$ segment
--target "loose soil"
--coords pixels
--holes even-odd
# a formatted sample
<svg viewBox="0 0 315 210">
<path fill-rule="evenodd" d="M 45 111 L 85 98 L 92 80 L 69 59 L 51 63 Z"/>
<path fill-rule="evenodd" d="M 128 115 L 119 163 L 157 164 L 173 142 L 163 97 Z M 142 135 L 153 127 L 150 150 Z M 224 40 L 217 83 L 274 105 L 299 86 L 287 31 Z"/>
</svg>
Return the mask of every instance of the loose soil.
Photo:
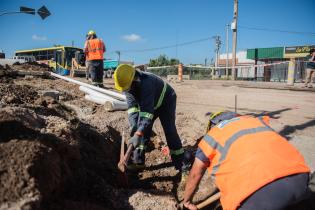
<svg viewBox="0 0 315 210">
<path fill-rule="evenodd" d="M 78 86 L 53 78 L 45 78 L 36 76 L 26 77 L 1 73 L 14 70 L 21 71 L 50 71 L 44 66 L 29 64 L 5 66 L 0 66 L 0 209 L 144 209 L 177 209 L 183 194 L 182 186 L 178 186 L 180 175 L 172 165 L 168 155 L 164 155 L 162 151 L 166 146 L 164 134 L 159 121 L 154 124 L 152 138 L 146 154 L 146 169 L 138 173 L 127 173 L 129 184 L 118 170 L 117 165 L 119 159 L 121 135 L 123 131 L 128 132 L 127 113 L 122 111 L 108 112 L 103 107 L 84 100 L 84 94 L 78 90 Z M 237 109 L 241 114 L 269 115 L 273 126 L 303 153 L 313 171 L 315 168 L 314 143 L 312 135 L 315 130 L 315 113 L 314 108 L 315 98 L 313 92 L 298 92 L 285 90 L 245 88 L 236 83 L 216 81 L 186 81 L 182 83 L 171 83 L 178 95 L 177 117 L 176 124 L 184 146 L 189 151 L 194 152 L 198 142 L 205 131 L 207 120 L 205 113 L 209 111 L 228 110 L 234 110 L 234 100 L 237 93 Z M 194 199 L 195 203 L 201 201 L 214 192 L 215 188 L 209 176 L 205 175 L 200 186 L 207 186 L 199 189 Z M 43 91 L 54 90 L 59 91 L 59 100 L 43 95 Z M 113 88 L 113 81 L 108 79 L 104 82 L 106 87 Z M 220 209 L 214 206 L 210 209 Z"/>
</svg>

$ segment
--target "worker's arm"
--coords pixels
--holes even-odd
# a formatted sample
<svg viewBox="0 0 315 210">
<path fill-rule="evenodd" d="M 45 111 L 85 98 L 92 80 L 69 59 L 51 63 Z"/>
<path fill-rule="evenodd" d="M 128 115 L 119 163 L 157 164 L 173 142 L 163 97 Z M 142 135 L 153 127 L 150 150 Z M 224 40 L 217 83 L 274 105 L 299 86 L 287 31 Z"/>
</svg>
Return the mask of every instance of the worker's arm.
<svg viewBox="0 0 315 210">
<path fill-rule="evenodd" d="M 137 132 L 140 133 L 144 134 L 146 133 L 153 122 L 154 114 L 154 98 L 155 90 L 154 83 L 148 80 L 148 81 L 141 83 L 140 94 L 139 104 L 140 108 L 139 119 Z"/>
<path fill-rule="evenodd" d="M 202 178 L 207 167 L 206 163 L 197 158 L 195 158 L 195 160 L 189 175 L 186 185 L 184 194 L 184 198 L 183 203 L 185 207 L 192 210 L 193 209 L 197 209 L 197 207 L 193 204 L 191 202 L 192 198 L 197 187 L 201 179 Z"/>
<path fill-rule="evenodd" d="M 87 44 L 88 40 L 85 41 L 83 52 L 84 50 L 85 56 L 88 52 L 88 42 Z"/>
<path fill-rule="evenodd" d="M 126 92 L 125 94 L 126 96 L 128 108 L 127 113 L 128 111 L 128 119 L 130 127 L 130 136 L 133 136 L 135 132 L 136 132 L 138 127 L 137 127 L 139 115 L 139 106 L 137 101 L 133 95 L 132 93 Z"/>
</svg>

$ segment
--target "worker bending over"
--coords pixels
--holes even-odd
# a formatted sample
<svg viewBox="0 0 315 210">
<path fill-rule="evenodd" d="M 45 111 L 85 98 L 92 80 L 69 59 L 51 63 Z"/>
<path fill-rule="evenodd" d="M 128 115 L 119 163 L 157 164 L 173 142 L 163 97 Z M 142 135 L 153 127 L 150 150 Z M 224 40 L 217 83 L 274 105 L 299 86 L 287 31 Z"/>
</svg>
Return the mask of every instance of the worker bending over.
<svg viewBox="0 0 315 210">
<path fill-rule="evenodd" d="M 145 161 L 145 145 L 150 139 L 153 123 L 159 117 L 165 133 L 167 143 L 170 150 L 171 158 L 176 169 L 182 171 L 188 170 L 188 165 L 184 163 L 184 152 L 181 141 L 177 132 L 175 124 L 176 100 L 176 93 L 172 87 L 156 75 L 146 72 L 139 71 L 130 65 L 122 64 L 117 67 L 114 74 L 115 88 L 118 90 L 123 92 L 126 96 L 128 107 L 128 116 L 130 127 L 130 138 L 127 144 L 132 144 L 134 148 L 133 154 L 131 158 L 131 163 L 126 168 L 143 168 Z"/>
<path fill-rule="evenodd" d="M 269 127 L 269 117 L 236 116 L 234 112 L 222 112 L 211 116 L 210 119 L 209 131 L 200 142 L 196 153 L 196 157 L 188 178 L 185 189 L 183 203 L 186 208 L 191 209 L 197 209 L 195 205 L 191 203 L 191 199 L 196 188 L 206 169 L 213 177 L 216 185 L 222 194 L 220 200 L 224 210 L 260 210 L 264 209 L 269 210 L 283 209 L 306 198 L 308 193 L 308 182 L 310 169 L 306 165 L 302 156 L 288 141 Z"/>
<path fill-rule="evenodd" d="M 86 56 L 87 74 L 90 74 L 92 82 L 92 86 L 93 85 L 100 87 L 103 87 L 103 76 L 104 72 L 103 65 L 104 54 L 106 50 L 105 46 L 102 40 L 97 38 L 97 36 L 95 32 L 91 30 L 91 31 L 88 32 L 86 40 L 84 47 L 84 51 Z M 87 75 L 88 79 L 89 75 Z"/>
</svg>

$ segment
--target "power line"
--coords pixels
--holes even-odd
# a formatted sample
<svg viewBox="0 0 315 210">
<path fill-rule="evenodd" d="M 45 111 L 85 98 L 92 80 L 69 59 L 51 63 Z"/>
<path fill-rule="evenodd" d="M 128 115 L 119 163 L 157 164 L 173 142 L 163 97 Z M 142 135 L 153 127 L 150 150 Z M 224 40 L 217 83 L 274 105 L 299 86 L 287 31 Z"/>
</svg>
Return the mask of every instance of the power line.
<svg viewBox="0 0 315 210">
<path fill-rule="evenodd" d="M 182 43 L 178 44 L 171 45 L 159 47 L 143 49 L 135 50 L 121 50 L 119 51 L 123 53 L 138 52 L 143 52 L 154 51 L 164 49 L 172 48 L 182 46 L 193 44 L 213 39 L 211 37 L 207 37 L 207 38 L 200 39 L 192 41 Z"/>
<path fill-rule="evenodd" d="M 308 35 L 315 36 L 315 33 L 313 32 L 301 32 L 295 31 L 279 30 L 275 29 L 263 28 L 253 27 L 243 26 L 239 26 L 237 27 L 242 28 L 250 30 L 268 31 L 273 32 L 287 33 L 294 34 Z"/>
</svg>

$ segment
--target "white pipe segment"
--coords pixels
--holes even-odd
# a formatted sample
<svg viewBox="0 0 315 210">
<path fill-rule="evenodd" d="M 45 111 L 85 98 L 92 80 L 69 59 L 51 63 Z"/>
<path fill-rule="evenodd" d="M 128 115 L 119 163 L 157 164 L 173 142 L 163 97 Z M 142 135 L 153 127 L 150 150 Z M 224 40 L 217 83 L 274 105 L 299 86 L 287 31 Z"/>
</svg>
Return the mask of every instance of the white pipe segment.
<svg viewBox="0 0 315 210">
<path fill-rule="evenodd" d="M 99 104 L 104 105 L 105 109 L 109 111 L 122 110 L 127 110 L 128 108 L 127 104 L 126 102 L 122 102 L 117 100 L 115 101 L 111 101 L 104 98 L 100 98 L 92 95 L 85 95 L 85 99 L 96 103 Z"/>
<path fill-rule="evenodd" d="M 124 95 L 123 94 L 108 90 L 94 86 L 80 81 L 72 79 L 68 77 L 62 76 L 58 74 L 51 72 L 51 75 L 60 79 L 66 80 L 67 81 L 78 85 L 87 87 L 94 90 L 111 96 L 122 101 L 126 101 L 126 96 Z"/>
<path fill-rule="evenodd" d="M 96 91 L 84 86 L 80 86 L 79 89 L 81 91 L 87 94 L 88 95 L 94 96 L 99 98 L 103 98 L 111 101 L 118 101 L 118 100 L 110 96 Z"/>
</svg>

